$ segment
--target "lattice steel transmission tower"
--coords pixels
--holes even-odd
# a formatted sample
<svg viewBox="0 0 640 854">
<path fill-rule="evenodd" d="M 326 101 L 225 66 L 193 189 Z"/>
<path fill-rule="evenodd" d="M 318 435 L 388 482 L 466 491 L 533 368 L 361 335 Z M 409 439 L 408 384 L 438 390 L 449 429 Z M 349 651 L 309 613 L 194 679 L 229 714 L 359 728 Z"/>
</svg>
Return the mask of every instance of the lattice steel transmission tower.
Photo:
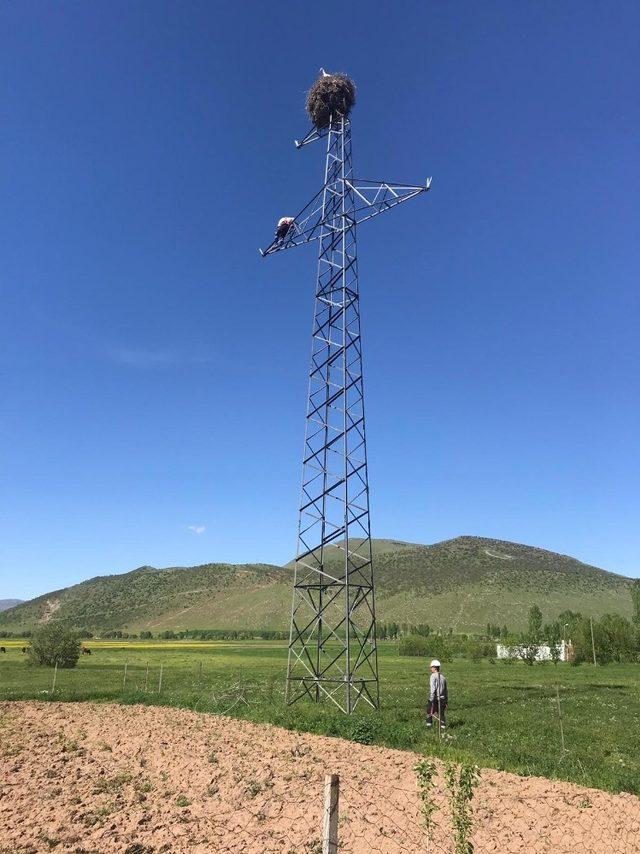
<svg viewBox="0 0 640 854">
<path fill-rule="evenodd" d="M 301 495 L 287 675 L 287 702 L 291 704 L 305 696 L 317 702 L 327 698 L 349 715 L 362 700 L 376 708 L 379 704 L 379 693 L 375 614 L 375 596 L 370 527 L 356 233 L 356 225 L 430 189 L 431 179 L 421 186 L 353 179 L 350 117 L 332 116 L 327 128 L 313 128 L 296 147 L 301 148 L 316 140 L 326 138 L 325 182 L 317 195 L 298 213 L 284 238 L 276 238 L 266 250 L 260 250 L 263 257 L 316 240 L 319 244 Z"/>
</svg>

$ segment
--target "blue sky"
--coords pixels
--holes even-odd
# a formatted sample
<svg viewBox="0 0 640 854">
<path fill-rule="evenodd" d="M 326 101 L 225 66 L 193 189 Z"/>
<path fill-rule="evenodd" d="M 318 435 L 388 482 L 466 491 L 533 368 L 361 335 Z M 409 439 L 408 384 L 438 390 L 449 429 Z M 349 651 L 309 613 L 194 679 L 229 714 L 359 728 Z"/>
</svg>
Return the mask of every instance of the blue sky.
<svg viewBox="0 0 640 854">
<path fill-rule="evenodd" d="M 295 150 L 291 141 L 306 131 L 303 96 L 321 66 L 350 73 L 360 89 L 353 119 L 355 172 L 361 177 L 414 182 L 433 176 L 432 192 L 362 227 L 359 239 L 373 534 L 425 543 L 468 533 L 544 546 L 626 574 L 640 575 L 639 320 L 637 41 L 640 7 L 630 2 L 458 2 L 285 4 L 190 2 L 21 2 L 0 7 L 3 129 L 0 139 L 5 201 L 0 212 L 2 514 L 0 520 L 0 597 L 28 597 L 93 576 L 139 566 L 288 560 L 294 551 L 315 264 L 313 246 L 261 260 L 256 248 L 269 240 L 277 217 L 295 211 L 317 190 L 322 176 L 322 149 Z"/>
</svg>

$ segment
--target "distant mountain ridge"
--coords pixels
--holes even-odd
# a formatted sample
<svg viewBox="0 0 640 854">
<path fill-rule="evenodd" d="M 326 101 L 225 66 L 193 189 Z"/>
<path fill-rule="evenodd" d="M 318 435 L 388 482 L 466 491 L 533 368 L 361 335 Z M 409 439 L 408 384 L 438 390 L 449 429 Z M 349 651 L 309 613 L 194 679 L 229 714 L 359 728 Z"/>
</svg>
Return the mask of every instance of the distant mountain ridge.
<svg viewBox="0 0 640 854">
<path fill-rule="evenodd" d="M 525 626 L 529 607 L 536 602 L 548 621 L 567 608 L 596 616 L 609 611 L 631 616 L 631 579 L 581 562 L 573 558 L 531 546 L 480 537 L 464 536 L 430 545 L 422 545 L 390 540 L 373 540 L 378 619 L 403 623 L 429 623 L 432 627 L 460 631 L 483 631 L 488 621 L 516 629 Z M 24 631 L 39 623 L 55 620 L 99 632 L 115 628 L 128 631 L 200 628 L 251 629 L 288 629 L 293 564 L 282 567 L 265 564 L 207 564 L 199 566 L 158 569 L 146 566 L 119 575 L 99 576 L 20 604 L 0 614 L 0 630 Z"/>
<path fill-rule="evenodd" d="M 20 604 L 25 600 L 17 599 L 0 599 L 0 612 L 7 610 L 14 607 L 19 604 Z"/>
</svg>

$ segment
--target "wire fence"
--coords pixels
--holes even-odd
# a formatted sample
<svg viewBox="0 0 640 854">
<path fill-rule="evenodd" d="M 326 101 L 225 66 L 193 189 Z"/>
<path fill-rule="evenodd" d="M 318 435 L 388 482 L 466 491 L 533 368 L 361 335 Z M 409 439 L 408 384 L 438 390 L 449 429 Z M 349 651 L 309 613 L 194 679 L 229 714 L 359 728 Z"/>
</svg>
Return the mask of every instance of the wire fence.
<svg viewBox="0 0 640 854">
<path fill-rule="evenodd" d="M 92 663 L 90 668 L 29 667 L 26 671 L 29 678 L 9 684 L 0 681 L 0 700 L 14 700 L 34 698 L 71 700 L 76 699 L 130 699 L 138 696 L 152 702 L 160 698 L 165 702 L 184 699 L 195 712 L 202 707 L 224 714 L 232 712 L 234 708 L 254 702 L 268 703 L 283 695 L 282 679 L 257 681 L 246 677 L 241 671 L 228 673 L 223 679 L 217 674 L 213 678 L 200 661 L 187 669 L 173 665 L 166 666 L 156 660 L 125 660 L 119 665 Z"/>
<path fill-rule="evenodd" d="M 471 803 L 470 827 L 466 844 L 456 842 L 456 828 L 450 794 L 441 777 L 433 791 L 433 802 L 436 808 L 431 831 L 427 832 L 420 799 L 416 789 L 383 784 L 378 781 L 359 781 L 356 787 L 343 783 L 340 801 L 341 829 L 340 851 L 355 854 L 362 852 L 379 852 L 383 854 L 405 854 L 430 851 L 445 854 L 468 854 L 472 852 L 500 852 L 518 854 L 526 852 L 565 854 L 606 851 L 624 854 L 640 851 L 640 800 L 633 796 L 602 796 L 606 809 L 602 808 L 600 793 L 591 794 L 592 801 L 582 793 L 571 798 L 535 795 L 523 796 L 492 792 L 492 785 L 482 782 Z"/>
<path fill-rule="evenodd" d="M 500 852 L 504 854 L 588 854 L 605 850 L 614 854 L 633 854 L 640 851 L 640 802 L 632 796 L 619 798 L 602 811 L 581 796 L 559 802 L 556 797 L 494 797 L 482 790 L 474 797 L 470 832 L 465 843 L 457 842 L 449 796 L 444 784 L 439 785 L 433 797 L 438 806 L 437 822 L 431 832 L 427 832 L 417 791 L 371 780 L 354 782 L 341 778 L 335 814 L 335 832 L 331 835 L 324 819 L 327 811 L 327 780 L 306 781 L 306 793 L 312 795 L 314 805 L 302 804 L 299 796 L 266 795 L 257 799 L 252 808 L 218 815 L 223 821 L 215 850 L 234 853 L 252 851 L 321 854 L 418 854 L 423 851 L 438 854 L 469 854 L 483 852 Z"/>
</svg>

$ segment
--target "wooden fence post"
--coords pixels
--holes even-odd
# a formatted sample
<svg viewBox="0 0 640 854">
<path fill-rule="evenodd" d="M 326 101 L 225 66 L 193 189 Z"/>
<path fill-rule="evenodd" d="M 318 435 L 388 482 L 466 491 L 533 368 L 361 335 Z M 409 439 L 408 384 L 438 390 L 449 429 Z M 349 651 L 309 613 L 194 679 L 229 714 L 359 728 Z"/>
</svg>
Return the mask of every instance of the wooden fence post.
<svg viewBox="0 0 640 854">
<path fill-rule="evenodd" d="M 160 666 L 159 677 L 158 690 L 158 694 L 162 693 L 161 692 L 162 686 L 163 668 L 163 664 L 161 662 Z"/>
<path fill-rule="evenodd" d="M 55 692 L 57 677 L 58 666 L 58 662 L 56 660 L 55 664 L 53 678 L 52 683 L 51 694 L 53 695 Z"/>
<path fill-rule="evenodd" d="M 338 830 L 339 808 L 339 775 L 333 774 L 325 776 L 324 797 L 323 834 L 322 841 L 322 854 L 338 854 Z"/>
<path fill-rule="evenodd" d="M 125 690 L 127 675 L 128 662 L 125 662 L 124 666 L 123 685 L 123 691 Z"/>
<path fill-rule="evenodd" d="M 560 730 L 563 756 L 566 751 L 564 734 L 562 714 L 560 700 L 559 686 L 557 683 L 556 685 L 557 705 L 558 711 Z"/>
</svg>

